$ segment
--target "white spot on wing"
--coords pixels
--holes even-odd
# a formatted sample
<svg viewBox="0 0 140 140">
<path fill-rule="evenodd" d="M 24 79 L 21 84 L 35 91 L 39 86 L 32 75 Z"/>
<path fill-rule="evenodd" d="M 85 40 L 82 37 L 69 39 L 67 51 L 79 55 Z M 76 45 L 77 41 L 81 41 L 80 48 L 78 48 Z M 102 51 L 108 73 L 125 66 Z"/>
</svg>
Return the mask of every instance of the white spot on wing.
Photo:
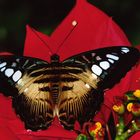
<svg viewBox="0 0 140 140">
<path fill-rule="evenodd" d="M 110 59 L 108 59 L 109 62 L 114 63 L 114 60 Z"/>
<path fill-rule="evenodd" d="M 99 76 L 101 75 L 102 71 L 102 70 L 99 66 L 95 65 L 94 64 L 91 68 L 91 69 L 93 72 L 94 73 Z"/>
<path fill-rule="evenodd" d="M 13 81 L 16 82 L 20 79 L 22 75 L 21 70 L 20 72 L 19 70 L 15 72 L 12 78 L 13 78 Z"/>
<path fill-rule="evenodd" d="M 103 62 L 100 62 L 100 67 L 104 69 L 105 70 L 107 70 L 110 66 L 109 62 L 105 61 L 101 61 Z"/>
<path fill-rule="evenodd" d="M 15 66 L 17 65 L 14 61 L 11 66 L 13 67 L 17 67 Z"/>
<path fill-rule="evenodd" d="M 97 53 L 92 53 L 92 57 L 94 57 L 96 54 Z"/>
<path fill-rule="evenodd" d="M 27 87 L 24 91 L 25 94 L 28 90 L 28 89 Z"/>
<path fill-rule="evenodd" d="M 97 79 L 98 78 L 97 75 L 96 76 L 93 72 L 92 75 L 93 79 Z"/>
<path fill-rule="evenodd" d="M 8 63 L 4 62 L 0 64 L 0 68 L 1 68 L 7 65 L 7 64 Z"/>
<path fill-rule="evenodd" d="M 20 62 L 20 59 L 18 58 L 15 60 L 18 62 Z"/>
<path fill-rule="evenodd" d="M 121 49 L 122 52 L 127 53 L 130 51 L 128 48 L 124 47 Z"/>
<path fill-rule="evenodd" d="M 6 68 L 7 67 L 3 67 L 0 71 L 3 72 Z"/>
<path fill-rule="evenodd" d="M 98 56 L 97 55 L 96 60 L 101 60 L 101 58 L 102 57 Z"/>
<path fill-rule="evenodd" d="M 89 84 L 86 83 L 85 86 L 89 89 L 90 88 Z"/>
<path fill-rule="evenodd" d="M 24 84 L 24 82 L 21 77 L 20 81 L 19 79 L 17 83 L 19 86 L 23 86 Z"/>
<path fill-rule="evenodd" d="M 13 69 L 9 68 L 5 70 L 5 76 L 9 77 L 13 75 L 14 71 Z"/>
<path fill-rule="evenodd" d="M 109 54 L 107 54 L 106 57 L 114 60 L 119 60 L 119 57 L 115 55 Z"/>
</svg>

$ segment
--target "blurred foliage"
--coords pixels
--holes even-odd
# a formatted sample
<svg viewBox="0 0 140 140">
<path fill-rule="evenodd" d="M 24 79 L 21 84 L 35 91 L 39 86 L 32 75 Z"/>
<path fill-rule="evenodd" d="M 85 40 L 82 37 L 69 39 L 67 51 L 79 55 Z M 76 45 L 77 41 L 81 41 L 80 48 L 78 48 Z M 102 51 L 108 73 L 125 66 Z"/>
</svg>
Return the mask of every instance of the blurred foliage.
<svg viewBox="0 0 140 140">
<path fill-rule="evenodd" d="M 23 48 L 24 44 L 26 29 L 26 24 L 30 25 L 36 29 L 43 32 L 43 33 L 50 34 L 56 27 L 64 18 L 72 8 L 75 4 L 75 0 L 27 0 L 21 1 L 15 0 L 9 1 L 11 0 L 0 0 L 0 51 L 8 51 L 16 53 L 22 53 Z M 103 0 L 87 0 L 105 12 L 110 16 L 112 16 L 115 21 L 120 25 L 133 45 L 136 45 L 140 43 L 140 10 L 138 2 L 138 0 Z"/>
</svg>

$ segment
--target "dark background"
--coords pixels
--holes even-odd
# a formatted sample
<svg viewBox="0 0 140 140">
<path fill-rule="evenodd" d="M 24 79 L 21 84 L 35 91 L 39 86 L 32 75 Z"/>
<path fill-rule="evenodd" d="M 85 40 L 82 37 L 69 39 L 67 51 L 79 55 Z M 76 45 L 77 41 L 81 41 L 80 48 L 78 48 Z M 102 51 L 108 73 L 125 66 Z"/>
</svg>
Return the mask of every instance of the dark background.
<svg viewBox="0 0 140 140">
<path fill-rule="evenodd" d="M 51 34 L 51 33 L 55 28 L 68 13 L 75 3 L 75 0 L 21 0 L 23 1 L 15 0 L 0 0 L 0 51 L 7 51 L 15 53 L 22 53 L 23 48 L 24 44 L 25 34 L 25 28 L 26 24 L 28 24 L 40 31 L 47 34 Z M 110 16 L 114 17 L 113 18 L 119 26 L 123 29 L 127 36 L 134 46 L 140 44 L 140 7 L 138 3 L 138 0 L 87 0 L 102 10 Z"/>
</svg>

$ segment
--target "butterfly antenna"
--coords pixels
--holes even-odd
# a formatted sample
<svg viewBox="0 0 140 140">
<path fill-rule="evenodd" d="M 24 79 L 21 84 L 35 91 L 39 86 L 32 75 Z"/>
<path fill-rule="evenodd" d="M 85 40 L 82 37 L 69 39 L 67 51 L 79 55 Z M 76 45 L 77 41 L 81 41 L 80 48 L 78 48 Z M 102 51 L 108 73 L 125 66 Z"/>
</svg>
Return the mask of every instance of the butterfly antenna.
<svg viewBox="0 0 140 140">
<path fill-rule="evenodd" d="M 63 41 L 61 43 L 57 48 L 56 52 L 55 53 L 57 54 L 65 42 L 74 30 L 76 28 L 77 24 L 76 24 L 65 37 Z"/>
<path fill-rule="evenodd" d="M 32 31 L 39 39 L 49 50 L 50 51 L 50 55 L 54 54 L 53 53 L 52 49 L 50 47 L 40 36 L 32 27 L 31 29 Z"/>
</svg>

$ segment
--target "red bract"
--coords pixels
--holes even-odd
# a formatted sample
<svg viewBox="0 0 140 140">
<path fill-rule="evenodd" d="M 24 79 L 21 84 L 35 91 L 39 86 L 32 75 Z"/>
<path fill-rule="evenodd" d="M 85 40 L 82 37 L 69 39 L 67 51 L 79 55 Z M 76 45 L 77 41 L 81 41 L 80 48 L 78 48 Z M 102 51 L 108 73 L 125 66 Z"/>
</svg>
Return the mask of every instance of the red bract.
<svg viewBox="0 0 140 140">
<path fill-rule="evenodd" d="M 132 78 L 130 88 L 132 90 L 140 89 L 140 59 L 138 63 L 139 64 L 137 64 L 135 69 L 133 69 Z M 140 51 L 140 45 L 136 47 L 139 49 Z"/>
<path fill-rule="evenodd" d="M 140 104 L 136 103 L 134 105 L 133 103 L 132 110 L 132 114 L 137 117 L 139 117 L 140 115 Z"/>
<path fill-rule="evenodd" d="M 123 103 L 118 101 L 113 107 L 113 110 L 120 115 L 124 114 L 125 110 L 125 108 L 123 104 Z"/>
</svg>

